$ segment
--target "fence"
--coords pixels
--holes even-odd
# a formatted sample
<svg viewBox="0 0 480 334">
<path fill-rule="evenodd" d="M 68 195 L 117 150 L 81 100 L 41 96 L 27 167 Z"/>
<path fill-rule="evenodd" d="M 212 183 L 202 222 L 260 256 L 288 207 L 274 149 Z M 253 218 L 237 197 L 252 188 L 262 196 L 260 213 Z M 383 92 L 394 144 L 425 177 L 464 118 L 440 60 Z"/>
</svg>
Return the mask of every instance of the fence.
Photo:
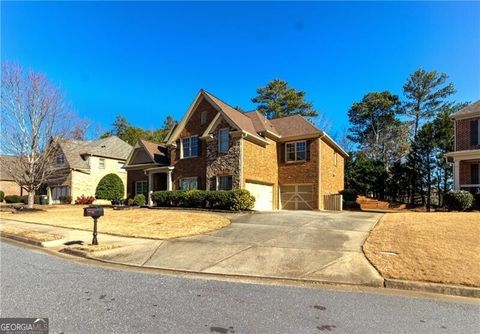
<svg viewBox="0 0 480 334">
<path fill-rule="evenodd" d="M 342 205 L 343 197 L 341 194 L 334 194 L 330 195 L 324 195 L 324 208 L 325 210 L 336 211 L 342 211 L 343 209 Z"/>
</svg>

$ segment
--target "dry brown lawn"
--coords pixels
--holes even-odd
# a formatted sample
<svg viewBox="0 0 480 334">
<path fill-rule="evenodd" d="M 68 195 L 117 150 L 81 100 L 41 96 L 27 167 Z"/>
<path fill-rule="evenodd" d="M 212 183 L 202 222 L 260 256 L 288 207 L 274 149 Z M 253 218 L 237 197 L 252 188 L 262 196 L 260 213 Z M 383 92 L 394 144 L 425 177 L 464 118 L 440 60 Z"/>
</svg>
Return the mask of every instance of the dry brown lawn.
<svg viewBox="0 0 480 334">
<path fill-rule="evenodd" d="M 12 226 L 0 226 L 0 235 L 4 233 L 12 234 L 15 235 L 42 242 L 48 241 L 57 240 L 62 238 L 62 236 L 54 234 L 42 232 L 27 230 L 19 228 Z"/>
<path fill-rule="evenodd" d="M 480 287 L 480 213 L 389 213 L 384 216 L 371 233 L 364 246 L 365 254 L 384 277 L 389 278 L 474 286 Z M 389 253 L 396 253 L 396 256 Z"/>
<path fill-rule="evenodd" d="M 91 253 L 94 252 L 104 251 L 109 250 L 115 249 L 121 247 L 113 244 L 102 244 L 100 245 L 84 245 L 71 247 L 74 249 Z"/>
<path fill-rule="evenodd" d="M 186 211 L 168 210 L 137 209 L 129 210 L 114 210 L 110 208 L 104 208 L 105 215 L 99 219 L 98 226 L 98 232 L 122 236 L 158 239 L 165 239 L 188 236 L 205 233 L 222 228 L 231 223 L 228 219 L 220 215 L 208 213 Z M 83 217 L 83 206 L 72 206 L 59 207 L 50 208 L 44 212 L 15 213 L 15 214 L 2 213 L 3 218 L 30 223 L 35 223 L 91 231 L 93 227 L 93 219 L 90 217 Z"/>
</svg>

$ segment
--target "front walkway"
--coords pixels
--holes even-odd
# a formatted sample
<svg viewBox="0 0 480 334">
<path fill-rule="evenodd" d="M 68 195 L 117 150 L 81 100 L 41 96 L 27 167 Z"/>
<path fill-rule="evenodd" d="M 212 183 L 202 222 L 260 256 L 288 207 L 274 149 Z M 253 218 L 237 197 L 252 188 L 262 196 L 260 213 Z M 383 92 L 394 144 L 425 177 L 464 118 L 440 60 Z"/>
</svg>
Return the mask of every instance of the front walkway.
<svg viewBox="0 0 480 334">
<path fill-rule="evenodd" d="M 331 213 L 306 211 L 283 211 L 257 214 L 229 215 L 232 224 L 221 230 L 198 236 L 166 240 L 157 240 L 126 238 L 99 235 L 99 242 L 113 242 L 123 247 L 107 251 L 93 253 L 90 257 L 109 261 L 147 267 L 220 274 L 310 280 L 337 283 L 383 286 L 383 279 L 364 256 L 361 248 L 369 232 L 382 215 L 374 213 L 354 212 Z M 46 226 L 3 221 L 3 224 L 15 225 L 19 227 L 23 225 L 41 227 L 42 231 L 59 234 L 64 230 L 74 233 L 70 230 Z M 91 241 L 91 233 L 75 231 L 75 238 L 84 238 L 87 244 Z"/>
</svg>

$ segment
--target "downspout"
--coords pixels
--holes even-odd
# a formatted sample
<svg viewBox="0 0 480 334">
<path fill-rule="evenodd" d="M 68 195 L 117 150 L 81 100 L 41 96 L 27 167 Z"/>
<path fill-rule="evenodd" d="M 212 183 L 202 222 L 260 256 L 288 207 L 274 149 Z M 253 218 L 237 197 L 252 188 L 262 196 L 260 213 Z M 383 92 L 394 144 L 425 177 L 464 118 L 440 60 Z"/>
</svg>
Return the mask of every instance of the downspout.
<svg viewBox="0 0 480 334">
<path fill-rule="evenodd" d="M 244 145 L 243 142 L 247 136 L 248 135 L 244 132 L 243 131 L 241 135 L 240 146 L 240 159 L 239 164 L 240 164 L 239 168 L 240 188 L 243 189 L 245 188 L 244 175 L 243 167 L 244 165 L 244 148 L 243 150 Z"/>
<path fill-rule="evenodd" d="M 321 131 L 321 135 L 318 139 L 318 198 L 317 200 L 318 210 L 324 210 L 323 199 L 322 178 L 322 165 L 321 161 L 322 155 L 322 140 L 325 136 L 325 132 Z"/>
</svg>

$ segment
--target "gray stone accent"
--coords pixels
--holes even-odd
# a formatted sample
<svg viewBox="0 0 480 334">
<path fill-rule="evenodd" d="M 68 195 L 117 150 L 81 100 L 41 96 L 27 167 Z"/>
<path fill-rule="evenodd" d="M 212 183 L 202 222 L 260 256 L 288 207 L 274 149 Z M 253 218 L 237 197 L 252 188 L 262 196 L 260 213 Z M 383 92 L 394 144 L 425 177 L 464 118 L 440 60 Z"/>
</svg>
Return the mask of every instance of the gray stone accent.
<svg viewBox="0 0 480 334">
<path fill-rule="evenodd" d="M 219 154 L 218 151 L 218 133 L 216 130 L 213 134 L 213 139 L 207 141 L 206 158 L 206 190 L 210 189 L 210 181 L 213 176 L 226 175 L 232 175 L 232 185 L 233 189 L 241 189 L 240 172 L 240 154 L 241 156 L 240 138 L 234 138 L 230 137 L 230 146 L 228 152 Z"/>
</svg>

